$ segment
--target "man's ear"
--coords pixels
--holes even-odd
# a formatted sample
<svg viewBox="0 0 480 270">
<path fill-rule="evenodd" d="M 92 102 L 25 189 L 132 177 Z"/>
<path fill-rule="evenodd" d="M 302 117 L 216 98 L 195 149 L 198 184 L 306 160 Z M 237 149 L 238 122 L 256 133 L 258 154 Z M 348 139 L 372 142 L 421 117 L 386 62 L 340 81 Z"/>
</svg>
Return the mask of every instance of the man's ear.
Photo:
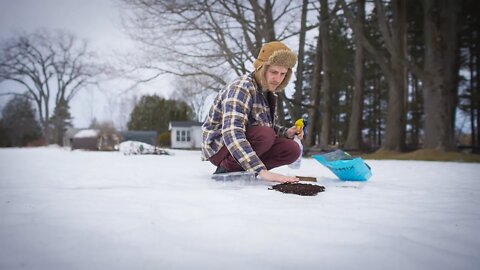
<svg viewBox="0 0 480 270">
<path fill-rule="evenodd" d="M 281 83 L 278 87 L 277 89 L 280 90 L 286 89 L 285 88 L 288 84 L 290 80 L 292 73 L 292 69 L 288 68 L 287 73 L 285 77 Z"/>
<path fill-rule="evenodd" d="M 268 84 L 266 78 L 266 73 L 268 69 L 268 65 L 262 65 L 258 67 L 255 73 L 255 78 L 257 82 L 261 87 L 264 90 L 268 90 Z"/>
</svg>

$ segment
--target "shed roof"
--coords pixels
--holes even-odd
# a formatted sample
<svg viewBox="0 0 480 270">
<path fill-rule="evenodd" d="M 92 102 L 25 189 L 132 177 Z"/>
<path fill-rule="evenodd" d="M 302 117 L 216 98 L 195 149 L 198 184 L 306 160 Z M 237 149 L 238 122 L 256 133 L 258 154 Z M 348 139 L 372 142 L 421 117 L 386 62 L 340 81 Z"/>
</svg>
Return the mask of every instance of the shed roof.
<svg viewBox="0 0 480 270">
<path fill-rule="evenodd" d="M 83 129 L 85 130 L 81 130 L 74 135 L 74 138 L 86 138 L 97 137 L 99 134 L 99 130 L 93 129 Z"/>
<path fill-rule="evenodd" d="M 202 126 L 202 123 L 194 121 L 171 121 L 170 124 L 171 127 L 185 127 L 198 126 Z"/>
</svg>

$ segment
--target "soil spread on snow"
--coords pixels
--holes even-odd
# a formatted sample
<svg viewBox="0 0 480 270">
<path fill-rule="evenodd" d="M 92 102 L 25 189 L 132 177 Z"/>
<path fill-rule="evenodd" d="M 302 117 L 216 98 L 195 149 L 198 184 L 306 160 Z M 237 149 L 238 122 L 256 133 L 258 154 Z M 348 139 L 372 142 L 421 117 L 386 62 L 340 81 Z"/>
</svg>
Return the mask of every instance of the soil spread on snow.
<svg viewBox="0 0 480 270">
<path fill-rule="evenodd" d="M 276 190 L 285 193 L 295 194 L 303 196 L 313 196 L 321 192 L 325 191 L 325 187 L 323 186 L 309 184 L 295 183 L 281 183 L 283 184 L 278 184 L 271 187 L 270 189 Z"/>
</svg>

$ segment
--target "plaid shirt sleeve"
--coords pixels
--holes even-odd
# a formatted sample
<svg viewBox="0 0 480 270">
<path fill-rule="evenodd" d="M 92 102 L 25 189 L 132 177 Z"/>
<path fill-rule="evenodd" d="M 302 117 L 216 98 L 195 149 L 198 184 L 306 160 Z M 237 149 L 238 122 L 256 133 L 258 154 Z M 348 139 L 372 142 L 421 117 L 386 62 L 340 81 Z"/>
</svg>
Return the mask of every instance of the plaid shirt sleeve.
<svg viewBox="0 0 480 270">
<path fill-rule="evenodd" d="M 282 137 L 288 138 L 287 133 L 288 128 L 285 127 L 277 124 L 274 124 L 274 127 L 273 127 L 276 132 L 277 136 Z M 278 122 L 276 118 L 278 117 L 275 114 L 275 122 L 273 123 L 277 123 Z M 290 137 L 289 139 L 291 139 Z"/>
<path fill-rule="evenodd" d="M 246 129 L 248 122 L 248 118 L 253 102 L 250 90 L 242 86 L 241 82 L 231 85 L 226 91 L 222 106 L 223 113 L 222 128 L 222 134 L 225 145 L 232 155 L 246 171 L 252 171 L 259 172 L 264 169 L 267 169 L 251 146 L 246 137 Z"/>
</svg>

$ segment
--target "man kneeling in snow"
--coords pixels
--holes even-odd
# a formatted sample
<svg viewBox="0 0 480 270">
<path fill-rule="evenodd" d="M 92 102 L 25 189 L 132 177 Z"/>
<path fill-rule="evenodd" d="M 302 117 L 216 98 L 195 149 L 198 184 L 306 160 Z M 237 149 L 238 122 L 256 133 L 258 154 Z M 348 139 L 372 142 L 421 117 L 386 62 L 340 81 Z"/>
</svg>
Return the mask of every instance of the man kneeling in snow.
<svg viewBox="0 0 480 270">
<path fill-rule="evenodd" d="M 299 178 L 278 174 L 268 170 L 280 166 L 290 164 L 298 158 L 301 151 L 297 143 L 292 140 L 297 131 L 295 126 L 288 128 L 276 124 L 276 116 L 275 112 L 277 96 L 274 92 L 283 90 L 290 80 L 293 68 L 297 61 L 296 55 L 285 45 L 280 42 L 275 41 L 264 44 L 254 64 L 255 69 L 252 73 L 244 75 L 236 79 L 219 92 L 210 111 L 206 121 L 203 125 L 202 160 L 208 160 L 218 167 L 215 173 L 222 173 L 238 171 L 249 171 L 257 173 L 263 180 L 279 182 L 297 182 Z M 303 138 L 303 133 L 299 133 L 299 138 Z"/>
</svg>

